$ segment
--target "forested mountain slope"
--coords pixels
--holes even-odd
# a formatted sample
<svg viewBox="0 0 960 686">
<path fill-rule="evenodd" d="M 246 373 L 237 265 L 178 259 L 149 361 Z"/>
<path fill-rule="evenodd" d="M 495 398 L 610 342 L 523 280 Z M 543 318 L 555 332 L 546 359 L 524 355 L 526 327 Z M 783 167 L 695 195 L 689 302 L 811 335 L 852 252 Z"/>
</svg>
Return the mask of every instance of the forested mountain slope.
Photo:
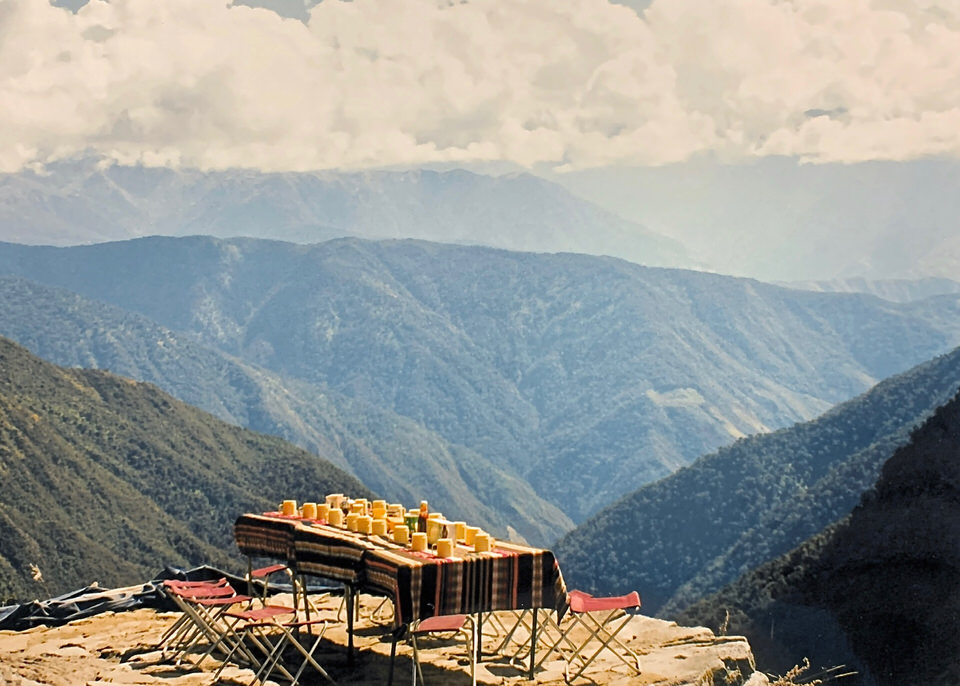
<svg viewBox="0 0 960 686">
<path fill-rule="evenodd" d="M 850 516 L 781 557 L 748 574 L 688 610 L 681 620 L 708 623 L 730 611 L 730 631 L 747 634 L 762 664 L 785 665 L 789 655 L 808 655 L 815 665 L 851 664 L 862 673 L 861 683 L 888 686 L 923 684 L 950 686 L 960 681 L 960 398 L 960 394 L 940 409 L 884 464 L 879 478 Z"/>
<path fill-rule="evenodd" d="M 426 497 L 435 509 L 483 526 L 502 538 L 511 535 L 511 529 L 533 543 L 546 544 L 573 526 L 568 517 L 538 496 L 525 481 L 497 468 L 477 452 L 452 443 L 408 418 L 322 386 L 279 375 L 195 342 L 190 335 L 171 331 L 138 314 L 16 277 L 0 277 L 0 332 L 44 358 L 64 366 L 107 369 L 118 374 L 157 385 L 178 398 L 228 421 L 254 430 L 277 435 L 307 449 L 352 474 L 379 495 L 411 507 Z"/>
<path fill-rule="evenodd" d="M 884 462 L 909 439 L 910 432 L 960 389 L 960 353 L 960 348 L 883 382 L 861 396 L 840 405 L 815 420 L 768 434 L 746 438 L 703 458 L 663 480 L 639 489 L 584 523 L 557 543 L 556 551 L 569 583 L 576 587 L 605 592 L 641 591 L 647 610 L 671 617 L 693 602 L 790 549 L 850 512 L 865 491 L 874 483 Z"/>
<path fill-rule="evenodd" d="M 137 312 L 170 329 L 280 375 L 316 384 L 406 417 L 528 483 L 577 522 L 626 493 L 742 436 L 809 419 L 886 377 L 960 344 L 960 296 L 940 303 L 895 304 L 865 295 L 807 293 L 714 274 L 647 268 L 619 260 L 567 254 L 543 255 L 409 241 L 372 242 L 348 239 L 307 246 L 257 240 L 193 237 L 148 239 L 63 249 L 0 245 L 0 269 Z"/>
<path fill-rule="evenodd" d="M 282 498 L 316 499 L 331 491 L 372 495 L 360 482 L 327 462 L 279 439 L 231 426 L 150 386 L 100 371 L 63 369 L 36 357 L 18 345 L 0 337 L 0 601 L 46 597 L 96 581 L 114 587 L 144 582 L 166 565 L 216 564 L 240 572 L 244 567 L 233 543 L 232 524 L 240 512 L 272 510 Z M 36 565 L 44 579 L 43 587 L 32 579 L 30 565 Z"/>
</svg>

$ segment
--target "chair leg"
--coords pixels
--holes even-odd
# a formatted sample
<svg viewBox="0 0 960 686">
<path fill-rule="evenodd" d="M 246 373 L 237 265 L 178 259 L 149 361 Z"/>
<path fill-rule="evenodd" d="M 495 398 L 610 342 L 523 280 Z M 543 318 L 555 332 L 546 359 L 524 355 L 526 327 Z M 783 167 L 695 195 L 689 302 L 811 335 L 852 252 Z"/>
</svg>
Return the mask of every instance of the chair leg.
<svg viewBox="0 0 960 686">
<path fill-rule="evenodd" d="M 639 656 L 616 636 L 630 621 L 632 615 L 626 614 L 621 622 L 611 629 L 607 627 L 619 619 L 617 609 L 610 612 L 600 620 L 588 613 L 575 616 L 575 620 L 579 622 L 590 634 L 589 638 L 582 644 L 581 649 L 591 642 L 599 638 L 600 644 L 589 657 L 585 659 L 576 672 L 570 675 L 570 666 L 573 660 L 569 660 L 565 671 L 567 680 L 571 681 L 582 675 L 587 668 L 604 650 L 608 650 L 625 664 L 639 674 L 641 670 Z M 611 643 L 616 645 L 624 652 L 619 652 L 611 648 Z M 574 658 L 581 657 L 579 649 L 574 652 Z M 627 657 L 633 657 L 633 664 Z M 604 638 L 599 637 L 601 633 L 605 634 Z M 593 626 L 587 623 L 588 618 Z"/>
</svg>

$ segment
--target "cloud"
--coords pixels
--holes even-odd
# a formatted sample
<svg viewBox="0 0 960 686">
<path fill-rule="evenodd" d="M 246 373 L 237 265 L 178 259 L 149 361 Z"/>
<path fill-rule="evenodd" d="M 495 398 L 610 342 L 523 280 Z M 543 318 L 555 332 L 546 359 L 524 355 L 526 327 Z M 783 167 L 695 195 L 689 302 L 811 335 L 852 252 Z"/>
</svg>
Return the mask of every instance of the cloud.
<svg viewBox="0 0 960 686">
<path fill-rule="evenodd" d="M 0 169 L 7 170 L 91 151 L 120 161 L 216 168 L 235 166 L 279 170 L 505 161 L 524 166 L 547 164 L 561 170 L 618 164 L 661 165 L 708 152 L 726 159 L 786 154 L 810 161 L 852 161 L 960 154 L 960 13 L 950 5 L 921 0 L 656 0 L 640 12 L 605 0 L 352 0 L 326 0 L 310 8 L 305 21 L 283 17 L 266 9 L 211 0 L 93 0 L 74 12 L 35 0 L 1 0 L 0 17 Z"/>
</svg>

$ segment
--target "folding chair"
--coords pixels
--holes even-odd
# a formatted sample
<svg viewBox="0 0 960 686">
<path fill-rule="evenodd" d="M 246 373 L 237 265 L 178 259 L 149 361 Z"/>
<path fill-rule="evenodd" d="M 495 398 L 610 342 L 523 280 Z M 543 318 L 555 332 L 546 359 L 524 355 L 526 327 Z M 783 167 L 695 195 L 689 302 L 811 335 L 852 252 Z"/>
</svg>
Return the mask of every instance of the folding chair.
<svg viewBox="0 0 960 686">
<path fill-rule="evenodd" d="M 262 604 L 266 605 L 270 586 L 270 577 L 276 574 L 283 573 L 289 576 L 294 589 L 294 596 L 296 599 L 296 580 L 288 565 L 281 563 L 273 564 L 253 569 L 252 564 L 252 558 L 248 557 L 248 569 L 246 577 L 248 588 L 248 595 L 254 596 L 255 585 L 259 584 L 261 587 L 259 596 Z"/>
<path fill-rule="evenodd" d="M 559 632 L 558 638 L 550 645 L 536 663 L 539 667 L 562 643 L 569 651 L 565 673 L 567 681 L 573 681 L 584 673 L 589 665 L 605 650 L 616 657 L 638 674 L 641 672 L 639 656 L 616 636 L 630 621 L 641 605 L 639 594 L 635 591 L 623 596 L 607 597 L 595 597 L 582 591 L 574 590 L 568 593 L 569 609 L 569 621 L 563 629 L 550 619 L 554 629 Z M 586 630 L 587 636 L 575 636 L 579 629 Z M 571 674 L 571 667 L 577 666 L 576 670 Z"/>
<path fill-rule="evenodd" d="M 253 600 L 251 596 L 237 594 L 225 579 L 212 582 L 183 582 L 171 580 L 164 581 L 162 587 L 165 593 L 183 613 L 180 619 L 164 633 L 158 644 L 162 652 L 172 651 L 171 658 L 179 665 L 185 656 L 206 639 L 210 645 L 196 664 L 201 662 L 218 647 L 227 641 L 226 628 L 222 621 L 222 615 L 238 604 L 247 604 Z"/>
<path fill-rule="evenodd" d="M 417 639 L 430 634 L 444 634 L 463 636 L 467 642 L 468 654 L 470 665 L 471 685 L 476 686 L 476 646 L 477 642 L 476 627 L 472 617 L 460 614 L 436 616 L 413 622 L 409 625 L 402 626 L 394 631 L 391 653 L 391 660 L 389 673 L 388 686 L 392 686 L 397 642 L 406 635 L 410 640 L 413 652 L 412 685 L 416 686 L 418 674 L 421 682 L 425 684 L 420 663 L 420 647 Z"/>
<path fill-rule="evenodd" d="M 254 665 L 255 673 L 251 685 L 258 682 L 265 685 L 272 674 L 277 673 L 290 682 L 291 686 L 296 686 L 307 667 L 311 667 L 335 686 L 336 682 L 316 659 L 315 654 L 321 642 L 326 624 L 325 620 L 280 621 L 274 616 L 267 616 L 258 610 L 228 614 L 232 616 L 251 619 L 237 628 L 238 641 L 214 676 L 213 682 L 216 683 L 223 668 L 233 657 L 236 651 L 243 650 L 247 643 L 256 648 L 265 658 Z M 301 662 L 294 673 L 290 672 L 295 666 L 285 654 L 293 651 Z M 304 639 L 313 641 L 308 646 Z M 316 627 L 319 631 L 312 633 Z"/>
</svg>

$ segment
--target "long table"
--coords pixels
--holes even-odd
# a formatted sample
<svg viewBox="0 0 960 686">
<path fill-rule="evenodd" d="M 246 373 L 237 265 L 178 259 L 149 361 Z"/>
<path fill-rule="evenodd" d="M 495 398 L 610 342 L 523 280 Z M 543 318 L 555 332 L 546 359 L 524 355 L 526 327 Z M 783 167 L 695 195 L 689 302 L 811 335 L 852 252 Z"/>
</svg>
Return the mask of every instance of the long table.
<svg viewBox="0 0 960 686">
<path fill-rule="evenodd" d="M 235 523 L 234 532 L 238 548 L 246 555 L 283 559 L 296 573 L 314 575 L 343 582 L 349 594 L 360 591 L 389 596 L 394 601 L 396 625 L 401 625 L 433 616 L 453 614 L 479 614 L 499 610 L 536 610 L 542 608 L 556 610 L 559 620 L 567 610 L 566 586 L 552 551 L 498 540 L 493 551 L 477 553 L 465 545 L 456 545 L 452 558 L 440 558 L 432 552 L 416 552 L 395 543 L 388 537 L 360 534 L 313 521 L 267 513 L 241 515 Z M 531 672 L 535 638 L 531 635 Z"/>
</svg>

